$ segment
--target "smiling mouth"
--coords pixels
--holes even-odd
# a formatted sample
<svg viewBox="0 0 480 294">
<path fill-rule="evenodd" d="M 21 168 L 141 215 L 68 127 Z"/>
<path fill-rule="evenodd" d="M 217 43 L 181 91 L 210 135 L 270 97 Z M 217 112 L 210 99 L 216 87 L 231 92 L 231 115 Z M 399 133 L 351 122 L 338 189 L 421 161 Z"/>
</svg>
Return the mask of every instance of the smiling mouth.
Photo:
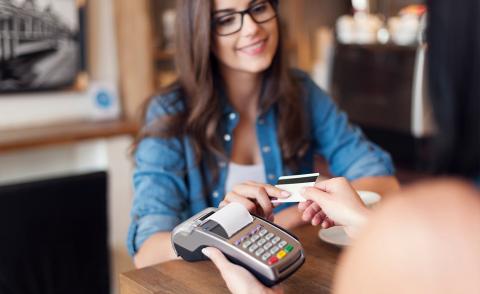
<svg viewBox="0 0 480 294">
<path fill-rule="evenodd" d="M 254 43 L 240 48 L 238 50 L 248 54 L 257 54 L 261 52 L 262 52 L 266 45 L 267 39 L 269 38 L 265 38 Z"/>
</svg>

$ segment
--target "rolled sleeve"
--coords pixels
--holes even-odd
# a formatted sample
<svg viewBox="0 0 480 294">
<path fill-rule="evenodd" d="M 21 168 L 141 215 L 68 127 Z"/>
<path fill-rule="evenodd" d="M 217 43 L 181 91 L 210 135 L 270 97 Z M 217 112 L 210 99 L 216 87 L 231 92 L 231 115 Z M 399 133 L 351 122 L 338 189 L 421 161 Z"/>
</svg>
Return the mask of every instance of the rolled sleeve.
<svg viewBox="0 0 480 294">
<path fill-rule="evenodd" d="M 350 180 L 352 180 L 364 177 L 377 176 L 386 176 L 393 175 L 395 171 L 390 155 L 375 145 L 369 142 L 369 151 L 353 161 L 343 173 L 343 176 Z"/>
<path fill-rule="evenodd" d="M 166 139 L 154 137 L 148 137 L 141 140 L 135 152 L 135 168 L 133 176 L 133 184 L 135 194 L 131 214 L 131 222 L 127 239 L 128 252 L 133 256 L 148 237 L 157 232 L 170 231 L 185 218 L 188 213 L 188 191 L 186 181 L 186 168 L 183 144 L 181 138 L 172 138 Z M 147 114 L 147 123 L 153 122 L 155 118 L 166 113 L 159 103 L 152 103 Z"/>
<path fill-rule="evenodd" d="M 128 245 L 128 250 L 130 255 L 134 256 L 146 239 L 155 233 L 165 231 L 170 231 L 177 225 L 182 221 L 179 216 L 163 215 L 147 215 L 141 218 L 133 220 L 130 226 L 129 232 Z"/>
</svg>

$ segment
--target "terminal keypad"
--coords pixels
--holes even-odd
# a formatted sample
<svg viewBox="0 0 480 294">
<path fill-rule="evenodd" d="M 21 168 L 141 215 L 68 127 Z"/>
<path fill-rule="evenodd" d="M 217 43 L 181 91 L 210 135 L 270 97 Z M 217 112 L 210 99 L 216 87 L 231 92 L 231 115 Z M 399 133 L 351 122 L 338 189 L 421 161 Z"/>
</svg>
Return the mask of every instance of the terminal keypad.
<svg viewBox="0 0 480 294">
<path fill-rule="evenodd" d="M 287 256 L 294 248 L 294 247 L 285 240 L 282 240 L 280 236 L 277 236 L 259 224 L 246 234 L 240 237 L 235 241 L 235 245 L 253 256 L 270 265 L 272 265 L 278 262 Z"/>
</svg>

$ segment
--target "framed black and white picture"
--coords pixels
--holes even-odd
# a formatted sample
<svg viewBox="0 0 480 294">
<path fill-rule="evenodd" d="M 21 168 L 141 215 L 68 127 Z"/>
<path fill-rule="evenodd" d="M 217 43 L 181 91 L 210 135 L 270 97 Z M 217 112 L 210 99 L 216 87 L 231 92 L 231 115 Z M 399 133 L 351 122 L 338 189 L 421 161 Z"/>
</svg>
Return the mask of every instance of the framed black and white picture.
<svg viewBox="0 0 480 294">
<path fill-rule="evenodd" d="M 85 10 L 86 0 L 0 0 L 0 93 L 8 93 L 47 90 L 61 90 L 78 87 L 79 83 L 85 84 L 86 77 Z"/>
</svg>

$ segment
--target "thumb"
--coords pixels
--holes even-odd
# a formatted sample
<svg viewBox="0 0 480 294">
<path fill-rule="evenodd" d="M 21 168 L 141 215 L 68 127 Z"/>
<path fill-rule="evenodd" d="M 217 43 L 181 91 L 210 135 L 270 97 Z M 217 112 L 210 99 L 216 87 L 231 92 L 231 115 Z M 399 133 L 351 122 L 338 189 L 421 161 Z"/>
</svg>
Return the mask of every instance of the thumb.
<svg viewBox="0 0 480 294">
<path fill-rule="evenodd" d="M 329 194 L 317 188 L 313 187 L 307 187 L 302 190 L 302 195 L 306 200 L 310 200 L 315 202 L 316 203 L 321 207 L 324 202 L 329 195 Z"/>
<path fill-rule="evenodd" d="M 202 249 L 202 253 L 210 259 L 220 271 L 222 271 L 231 264 L 223 254 L 221 251 L 216 248 L 212 247 L 207 247 Z"/>
</svg>

